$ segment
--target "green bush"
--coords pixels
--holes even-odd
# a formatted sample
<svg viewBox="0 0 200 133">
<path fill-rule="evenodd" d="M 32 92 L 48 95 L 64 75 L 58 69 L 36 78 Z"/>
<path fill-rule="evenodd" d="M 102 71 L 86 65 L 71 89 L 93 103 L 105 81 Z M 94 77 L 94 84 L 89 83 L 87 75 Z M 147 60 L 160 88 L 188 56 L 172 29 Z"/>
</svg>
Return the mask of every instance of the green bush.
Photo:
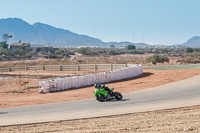
<svg viewBox="0 0 200 133">
<path fill-rule="evenodd" d="M 7 43 L 3 41 L 4 42 L 0 42 L 0 49 L 8 49 L 8 44 Z"/>
<path fill-rule="evenodd" d="M 133 45 L 127 45 L 126 49 L 129 50 L 135 49 L 137 48 Z"/>
<path fill-rule="evenodd" d="M 79 48 L 77 52 L 80 53 L 84 55 L 86 55 L 88 50 L 90 49 L 88 48 L 87 48 L 81 47 L 83 48 Z"/>
<path fill-rule="evenodd" d="M 186 48 L 185 51 L 187 53 L 193 53 L 194 50 L 191 48 Z"/>
<path fill-rule="evenodd" d="M 166 56 L 156 55 L 152 55 L 154 56 L 149 56 L 151 57 L 147 58 L 146 62 L 148 63 L 152 63 L 152 64 L 156 65 L 156 63 L 160 63 L 169 62 L 169 58 Z"/>
</svg>

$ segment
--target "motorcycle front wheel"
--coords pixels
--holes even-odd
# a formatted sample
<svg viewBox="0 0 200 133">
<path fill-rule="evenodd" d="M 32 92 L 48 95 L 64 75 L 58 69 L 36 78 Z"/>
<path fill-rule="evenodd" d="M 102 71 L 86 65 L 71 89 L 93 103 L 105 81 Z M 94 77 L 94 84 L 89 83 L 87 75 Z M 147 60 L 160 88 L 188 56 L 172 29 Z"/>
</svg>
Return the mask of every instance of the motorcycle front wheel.
<svg viewBox="0 0 200 133">
<path fill-rule="evenodd" d="M 120 100 L 124 97 L 120 94 L 122 93 L 116 92 L 114 92 L 114 97 L 115 95 L 116 100 Z"/>
<path fill-rule="evenodd" d="M 96 96 L 96 100 L 100 102 L 104 102 L 105 100 L 105 96 L 101 94 Z"/>
</svg>

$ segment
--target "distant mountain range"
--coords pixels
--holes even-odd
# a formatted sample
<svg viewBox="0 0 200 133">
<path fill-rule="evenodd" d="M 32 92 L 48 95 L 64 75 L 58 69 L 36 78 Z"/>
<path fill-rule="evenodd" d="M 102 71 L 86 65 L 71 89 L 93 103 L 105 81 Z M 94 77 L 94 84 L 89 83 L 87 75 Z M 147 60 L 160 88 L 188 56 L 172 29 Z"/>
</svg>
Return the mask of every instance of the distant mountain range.
<svg viewBox="0 0 200 133">
<path fill-rule="evenodd" d="M 110 43 L 108 43 L 104 42 L 99 39 L 87 36 L 88 35 L 80 35 L 64 29 L 58 28 L 45 24 L 37 22 L 32 25 L 18 18 L 9 18 L 5 19 L 0 19 L 0 36 L 2 36 L 6 33 L 13 36 L 13 38 L 9 39 L 9 43 L 17 42 L 20 40 L 23 42 L 27 42 L 32 44 L 30 45 L 47 45 L 50 43 L 51 46 L 66 47 L 85 46 L 87 46 L 108 47 Z M 117 42 L 118 46 L 123 45 L 123 43 L 118 43 Z"/>
<path fill-rule="evenodd" d="M 100 39 L 94 38 L 84 35 L 80 35 L 72 32 L 68 30 L 65 30 L 60 28 L 56 28 L 52 26 L 46 24 L 38 23 L 31 25 L 21 19 L 17 18 L 10 18 L 6 19 L 0 19 L 0 36 L 1 36 L 6 33 L 13 36 L 14 37 L 8 41 L 11 42 L 17 42 L 20 40 L 23 42 L 29 42 L 33 45 L 46 45 L 49 43 L 54 46 L 91 46 L 89 45 L 101 46 L 106 45 L 106 43 L 101 41 Z"/>
<path fill-rule="evenodd" d="M 193 47 L 200 47 L 200 36 L 195 36 L 193 37 L 184 43 L 182 44 L 178 44 L 182 46 Z"/>
<path fill-rule="evenodd" d="M 0 38 L 2 35 L 6 33 L 13 36 L 13 38 L 8 41 L 10 43 L 17 42 L 20 40 L 23 42 L 27 43 L 31 43 L 31 45 L 47 45 L 50 43 L 51 46 L 64 47 L 89 46 L 106 47 L 113 44 L 116 47 L 121 47 L 125 45 L 133 44 L 133 43 L 129 42 L 104 42 L 97 38 L 90 37 L 86 35 L 80 35 L 64 29 L 58 28 L 45 24 L 37 22 L 32 25 L 18 18 L 8 18 L 6 19 L 0 19 Z M 188 46 L 200 46 L 200 38 L 199 36 L 195 36 L 187 41 L 186 43 L 181 44 L 179 45 Z M 150 45 L 143 43 L 134 43 L 135 47 L 146 47 Z"/>
</svg>

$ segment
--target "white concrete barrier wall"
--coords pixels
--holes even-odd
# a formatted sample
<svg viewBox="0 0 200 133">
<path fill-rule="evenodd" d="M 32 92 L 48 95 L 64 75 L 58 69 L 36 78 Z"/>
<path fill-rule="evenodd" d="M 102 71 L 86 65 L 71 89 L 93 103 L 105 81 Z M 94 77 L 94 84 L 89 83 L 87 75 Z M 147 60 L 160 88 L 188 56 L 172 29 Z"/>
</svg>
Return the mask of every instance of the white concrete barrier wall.
<svg viewBox="0 0 200 133">
<path fill-rule="evenodd" d="M 76 88 L 81 87 L 92 85 L 96 83 L 105 83 L 107 82 L 119 80 L 133 77 L 137 76 L 143 73 L 143 70 L 141 65 L 129 65 L 128 67 L 118 70 L 93 74 L 81 76 L 69 77 L 63 78 L 59 78 L 54 80 L 42 81 L 39 82 L 39 86 L 41 86 L 41 88 L 39 88 L 39 92 L 44 93 L 52 92 L 56 91 L 65 90 L 72 88 Z"/>
</svg>

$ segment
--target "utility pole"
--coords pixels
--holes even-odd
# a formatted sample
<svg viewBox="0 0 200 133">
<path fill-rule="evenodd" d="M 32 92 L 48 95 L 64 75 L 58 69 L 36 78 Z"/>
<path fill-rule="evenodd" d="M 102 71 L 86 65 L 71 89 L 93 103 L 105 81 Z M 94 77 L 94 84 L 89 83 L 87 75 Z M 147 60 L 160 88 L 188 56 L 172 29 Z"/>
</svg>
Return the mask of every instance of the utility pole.
<svg viewBox="0 0 200 133">
<path fill-rule="evenodd" d="M 48 66 L 50 64 L 49 55 L 49 54 L 50 50 L 49 52 L 50 47 L 50 43 L 48 43 Z"/>
</svg>

